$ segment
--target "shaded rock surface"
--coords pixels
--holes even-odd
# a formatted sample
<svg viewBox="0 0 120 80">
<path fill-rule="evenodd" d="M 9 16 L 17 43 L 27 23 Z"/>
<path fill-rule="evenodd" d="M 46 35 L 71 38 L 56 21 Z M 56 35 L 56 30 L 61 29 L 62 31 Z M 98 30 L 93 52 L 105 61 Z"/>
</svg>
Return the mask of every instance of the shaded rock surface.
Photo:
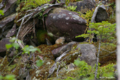
<svg viewBox="0 0 120 80">
<path fill-rule="evenodd" d="M 68 4 L 71 6 L 77 6 L 76 11 L 81 11 L 79 12 L 86 13 L 88 11 L 93 9 L 94 7 L 95 9 L 95 4 L 96 3 L 92 2 L 92 0 L 84 0 L 80 1 Z"/>
<path fill-rule="evenodd" d="M 105 21 L 108 17 L 108 15 L 106 9 L 104 5 L 98 5 L 95 9 L 95 10 L 92 17 L 91 22 L 100 22 Z"/>
<path fill-rule="evenodd" d="M 14 23 L 14 20 L 16 16 L 16 14 L 13 14 L 9 16 L 4 18 L 1 20 L 0 21 L 0 38 L 2 38 L 2 36 L 6 36 L 7 32 L 6 31 L 10 29 L 8 28 L 11 28 Z"/>
<path fill-rule="evenodd" d="M 81 56 L 77 57 L 81 59 L 79 60 L 83 60 L 86 61 L 89 65 L 94 66 L 96 62 L 96 49 L 94 45 L 90 44 L 78 44 L 77 47 L 78 50 L 79 48 L 81 52 Z"/>
<path fill-rule="evenodd" d="M 56 39 L 62 36 L 63 37 L 65 37 L 65 40 L 68 41 L 75 40 L 79 40 L 82 38 L 78 38 L 76 39 L 75 36 L 79 35 L 85 32 L 87 25 L 86 27 L 86 23 L 85 19 L 83 19 L 80 17 L 79 16 L 77 13 L 73 12 L 60 8 L 57 8 L 53 10 L 54 11 L 50 13 L 47 17 L 45 21 L 46 27 L 49 32 L 51 32 Z"/>
<path fill-rule="evenodd" d="M 2 57 L 6 55 L 6 50 L 7 50 L 5 46 L 5 45 L 10 43 L 8 38 L 5 38 L 1 40 L 0 43 L 0 56 L 2 56 Z"/>
</svg>

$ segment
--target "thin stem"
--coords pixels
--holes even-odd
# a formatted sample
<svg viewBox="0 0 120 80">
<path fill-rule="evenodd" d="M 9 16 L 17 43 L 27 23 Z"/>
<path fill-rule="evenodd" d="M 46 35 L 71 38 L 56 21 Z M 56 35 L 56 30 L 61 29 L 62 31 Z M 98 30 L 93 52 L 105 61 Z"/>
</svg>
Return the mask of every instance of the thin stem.
<svg viewBox="0 0 120 80">
<path fill-rule="evenodd" d="M 99 40 L 98 51 L 97 56 L 96 67 L 95 76 L 95 80 L 97 80 L 97 75 L 99 63 L 99 59 L 100 49 L 101 43 L 101 39 Z"/>
</svg>

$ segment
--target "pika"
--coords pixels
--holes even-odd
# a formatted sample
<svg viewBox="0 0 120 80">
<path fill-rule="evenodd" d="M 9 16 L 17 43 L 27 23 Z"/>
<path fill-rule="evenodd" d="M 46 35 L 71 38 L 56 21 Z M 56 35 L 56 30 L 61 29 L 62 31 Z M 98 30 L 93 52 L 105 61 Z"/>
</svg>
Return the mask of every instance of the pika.
<svg viewBox="0 0 120 80">
<path fill-rule="evenodd" d="M 63 44 L 65 42 L 65 38 L 64 37 L 60 37 L 54 42 L 57 44 Z"/>
</svg>

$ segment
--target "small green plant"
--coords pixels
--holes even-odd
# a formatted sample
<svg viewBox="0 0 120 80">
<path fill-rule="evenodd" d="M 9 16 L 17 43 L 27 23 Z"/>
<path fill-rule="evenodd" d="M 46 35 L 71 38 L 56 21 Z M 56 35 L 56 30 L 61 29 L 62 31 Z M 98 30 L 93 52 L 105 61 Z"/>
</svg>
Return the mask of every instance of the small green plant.
<svg viewBox="0 0 120 80">
<path fill-rule="evenodd" d="M 81 61 L 77 59 L 77 60 L 74 61 L 74 64 L 78 67 L 80 68 L 79 77 L 87 77 L 87 75 L 89 75 L 89 79 L 91 79 L 91 80 L 94 79 L 94 71 L 92 70 L 92 67 L 85 62 L 85 61 Z M 93 72 L 92 72 L 93 71 Z"/>
<path fill-rule="evenodd" d="M 77 7 L 78 6 L 67 6 L 67 9 L 71 11 L 75 11 Z"/>
<path fill-rule="evenodd" d="M 0 14 L 3 15 L 4 15 L 4 11 L 2 10 L 0 10 Z"/>
<path fill-rule="evenodd" d="M 15 77 L 15 75 L 7 75 L 4 77 L 0 75 L 0 80 L 16 80 Z"/>
<path fill-rule="evenodd" d="M 97 79 L 98 70 L 99 56 L 99 55 L 101 51 L 100 52 L 101 48 L 101 43 L 104 44 L 102 43 L 106 44 L 106 42 L 108 46 L 109 45 L 113 47 L 116 47 L 116 36 L 115 35 L 116 31 L 115 30 L 116 24 L 112 24 L 106 21 L 104 21 L 100 23 L 90 23 L 89 26 L 89 30 L 87 30 L 87 34 L 83 34 L 75 37 L 87 37 L 90 39 L 88 40 L 90 44 L 93 40 L 94 34 L 97 34 L 97 39 L 99 44 L 98 45 L 97 59 L 96 66 L 95 78 Z"/>
<path fill-rule="evenodd" d="M 58 3 L 61 3 L 59 2 L 61 1 L 57 0 Z"/>
<path fill-rule="evenodd" d="M 37 66 L 39 67 L 43 65 L 44 61 L 42 60 L 37 60 L 36 63 Z"/>
<path fill-rule="evenodd" d="M 112 24 L 106 21 L 104 21 L 100 23 L 90 23 L 89 26 L 89 30 L 87 30 L 87 34 L 83 34 L 78 36 L 76 36 L 76 38 L 79 37 L 85 37 L 83 38 L 88 37 L 90 38 L 88 39 L 92 39 L 93 37 L 92 33 L 93 34 L 97 34 L 98 41 L 99 40 L 104 40 L 105 41 L 106 40 L 110 42 L 110 43 L 114 41 L 115 41 L 115 35 L 116 31 L 115 30 L 116 24 Z"/>
<path fill-rule="evenodd" d="M 40 49 L 37 48 L 33 46 L 26 45 L 22 50 L 23 50 L 23 54 L 26 53 L 26 54 L 30 54 L 30 52 L 34 53 L 36 51 L 40 52 Z"/>
<path fill-rule="evenodd" d="M 18 39 L 17 39 L 14 37 L 10 39 L 11 44 L 10 42 L 10 44 L 6 44 L 6 46 L 7 50 L 8 50 L 13 47 L 13 48 L 17 49 L 16 50 L 20 47 L 18 43 L 17 43 L 18 42 L 23 43 L 22 42 L 22 41 Z M 34 53 L 36 51 L 40 52 L 41 51 L 37 48 L 32 46 L 25 45 L 27 46 L 25 46 L 22 48 L 23 52 L 23 54 L 30 54 L 30 52 Z M 18 41 L 16 42 L 14 42 L 16 41 Z"/>
<path fill-rule="evenodd" d="M 79 15 L 81 17 L 87 21 L 87 25 L 88 27 L 91 20 L 92 16 L 94 12 L 94 9 L 91 10 L 89 10 L 85 13 L 87 14 L 80 13 L 82 12 L 77 12 Z"/>
<path fill-rule="evenodd" d="M 108 78 L 114 78 L 114 68 L 112 67 L 116 64 L 110 63 L 112 64 L 109 64 L 105 66 L 101 67 L 99 66 L 98 70 L 98 74 L 97 77 Z"/>
<path fill-rule="evenodd" d="M 14 40 L 21 42 L 21 41 L 17 39 L 15 37 L 11 38 L 10 37 L 10 42 L 12 43 L 6 44 L 6 49 L 8 50 L 13 47 L 16 49 L 20 48 L 19 47 L 19 44 L 14 42 L 16 41 Z"/>
<path fill-rule="evenodd" d="M 65 80 L 76 80 L 72 77 L 66 77 L 68 78 L 64 79 Z"/>
<path fill-rule="evenodd" d="M 65 5 L 67 5 L 67 7 L 70 2 L 70 0 L 65 0 Z"/>
<path fill-rule="evenodd" d="M 79 72 L 77 69 L 78 72 L 77 73 L 78 76 L 76 78 L 71 76 L 71 77 L 66 78 L 65 80 L 78 80 L 76 79 L 83 80 L 94 80 L 95 73 L 94 75 L 96 65 L 93 67 L 92 67 L 85 62 L 86 61 L 81 61 L 78 59 L 74 61 L 74 64 L 79 68 Z M 112 67 L 116 64 L 112 64 L 112 63 L 102 67 L 100 67 L 100 63 L 99 62 L 98 69 L 98 74 L 97 75 L 98 79 L 103 78 L 103 79 L 110 78 L 114 78 L 114 68 Z M 75 75 L 74 71 L 73 74 L 74 75 Z"/>
</svg>

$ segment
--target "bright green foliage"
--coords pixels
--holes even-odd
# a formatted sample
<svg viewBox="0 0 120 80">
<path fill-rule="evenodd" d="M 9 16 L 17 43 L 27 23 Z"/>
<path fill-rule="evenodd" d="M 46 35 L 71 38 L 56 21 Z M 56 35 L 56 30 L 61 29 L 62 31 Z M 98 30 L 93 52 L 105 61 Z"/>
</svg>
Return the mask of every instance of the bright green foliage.
<svg viewBox="0 0 120 80">
<path fill-rule="evenodd" d="M 2 10 L 0 10 L 0 14 L 3 15 L 4 15 L 4 11 Z"/>
<path fill-rule="evenodd" d="M 77 1 L 84 1 L 82 0 L 74 0 Z"/>
<path fill-rule="evenodd" d="M 68 5 L 70 2 L 70 0 L 65 0 L 65 4 Z"/>
<path fill-rule="evenodd" d="M 42 60 L 37 60 L 36 63 L 37 66 L 39 67 L 43 65 L 44 61 Z"/>
<path fill-rule="evenodd" d="M 68 78 L 64 79 L 65 80 L 76 80 L 72 77 L 66 77 Z"/>
<path fill-rule="evenodd" d="M 14 37 L 10 39 L 11 44 L 10 42 L 10 44 L 6 44 L 6 46 L 7 50 L 8 50 L 13 47 L 14 48 L 17 50 L 20 46 L 19 45 L 17 42 L 23 43 L 22 42 L 22 41 L 17 39 Z M 25 47 L 21 50 L 23 50 L 23 54 L 26 53 L 26 54 L 30 54 L 30 52 L 35 53 L 33 52 L 38 51 L 40 54 L 40 50 L 38 48 L 31 46 L 25 45 L 27 46 L 23 46 Z M 16 43 L 14 42 L 17 41 Z"/>
<path fill-rule="evenodd" d="M 92 80 L 94 77 L 94 73 L 92 71 L 92 67 L 85 62 L 85 61 L 76 60 L 75 59 L 74 64 L 80 68 L 79 75 L 79 77 L 87 77 L 87 75 L 91 76 L 88 78 Z"/>
<path fill-rule="evenodd" d="M 51 0 L 25 0 L 25 2 L 24 0 L 25 4 L 23 8 L 21 9 L 24 10 L 25 10 L 37 7 L 41 5 L 49 2 Z"/>
<path fill-rule="evenodd" d="M 71 11 L 75 11 L 77 7 L 78 6 L 67 6 L 67 9 Z"/>
<path fill-rule="evenodd" d="M 4 77 L 0 75 L 0 80 L 16 80 L 15 77 L 15 75 L 7 75 Z"/>
<path fill-rule="evenodd" d="M 23 50 L 23 54 L 26 53 L 26 54 L 30 54 L 30 52 L 34 53 L 36 51 L 40 52 L 40 50 L 39 49 L 32 46 L 30 46 L 26 45 L 22 50 Z"/>
<path fill-rule="evenodd" d="M 63 80 L 94 80 L 94 77 L 95 67 L 96 66 L 92 67 L 85 62 L 86 61 L 75 60 L 74 63 L 79 69 L 78 68 L 75 72 L 71 72 L 71 75 L 70 77 L 69 75 L 66 79 Z M 101 68 L 99 63 L 98 73 L 97 77 L 100 78 L 100 77 L 104 79 L 109 78 L 114 78 L 114 67 L 113 69 L 114 64 L 109 64 L 103 67 L 102 66 Z M 74 76 L 72 76 L 72 75 L 76 75 Z"/>
<path fill-rule="evenodd" d="M 94 38 L 92 37 L 91 37 L 93 33 L 96 34 L 97 34 L 98 41 L 99 40 L 109 40 L 109 42 L 111 42 L 115 40 L 115 35 L 116 31 L 115 30 L 116 24 L 112 24 L 106 21 L 104 21 L 100 23 L 91 23 L 90 22 L 89 27 L 91 29 L 87 30 L 87 34 L 83 34 L 78 36 L 76 36 L 76 38 L 79 37 L 89 37 L 89 39 Z"/>
<path fill-rule="evenodd" d="M 2 80 L 3 76 L 0 75 L 0 80 Z"/>
<path fill-rule="evenodd" d="M 113 78 L 114 76 L 114 67 L 113 69 L 114 64 L 109 64 L 103 67 L 99 67 L 98 69 L 98 73 L 97 77 L 104 77 L 111 78 L 109 77 Z"/>
<path fill-rule="evenodd" d="M 14 42 L 16 41 L 14 40 L 21 41 L 19 40 L 14 37 L 10 39 L 11 44 L 10 42 L 10 44 L 6 44 L 6 48 L 9 49 L 13 47 L 16 49 L 20 48 L 19 47 L 19 44 Z"/>
<path fill-rule="evenodd" d="M 89 66 L 87 64 L 85 61 L 81 61 L 77 59 L 77 60 L 74 61 L 74 64 L 79 67 L 84 67 L 84 68 Z M 86 69 L 87 69 L 88 68 L 86 68 Z"/>
<path fill-rule="evenodd" d="M 16 80 L 15 77 L 15 75 L 7 75 L 3 78 L 5 78 L 5 80 Z"/>
<path fill-rule="evenodd" d="M 87 22 L 87 26 L 88 26 L 91 20 L 92 16 L 94 12 L 94 8 L 93 10 L 89 10 L 85 13 L 87 14 L 80 13 L 82 12 L 77 12 L 80 16 L 80 17 L 84 18 Z"/>
<path fill-rule="evenodd" d="M 61 1 L 57 0 L 58 3 L 61 3 L 59 2 Z"/>
</svg>

